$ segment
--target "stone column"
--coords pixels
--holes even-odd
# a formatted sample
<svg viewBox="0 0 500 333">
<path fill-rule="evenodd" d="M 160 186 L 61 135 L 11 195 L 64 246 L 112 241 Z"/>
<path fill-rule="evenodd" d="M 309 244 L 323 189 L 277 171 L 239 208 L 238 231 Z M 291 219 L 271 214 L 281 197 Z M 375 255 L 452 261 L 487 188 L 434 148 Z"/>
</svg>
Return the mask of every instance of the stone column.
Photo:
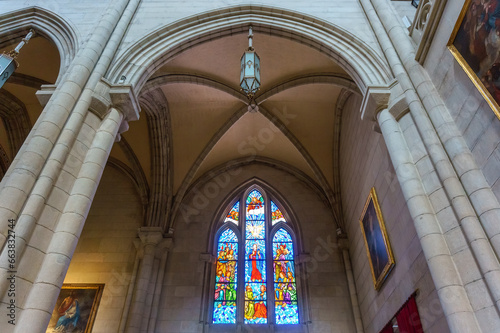
<svg viewBox="0 0 500 333">
<path fill-rule="evenodd" d="M 133 295 L 132 302 L 128 316 L 125 332 L 132 333 L 141 332 L 143 328 L 143 322 L 147 324 L 148 320 L 144 318 L 144 309 L 146 305 L 146 300 L 154 263 L 157 246 L 163 239 L 162 229 L 159 227 L 141 227 L 138 234 L 141 241 L 141 247 L 142 257 L 138 272 Z"/>
<path fill-rule="evenodd" d="M 378 122 L 404 195 L 411 215 L 415 223 L 415 227 L 425 256 L 446 318 L 451 331 L 457 333 L 481 332 L 477 319 L 468 298 L 467 294 L 455 265 L 431 204 L 423 186 L 422 181 L 410 154 L 407 143 L 397 122 L 386 108 L 378 114 Z"/>
<path fill-rule="evenodd" d="M 151 310 L 148 321 L 147 330 L 143 326 L 142 332 L 153 333 L 155 332 L 156 322 L 158 315 L 159 307 L 159 303 L 163 286 L 163 280 L 165 272 L 165 269 L 169 251 L 172 245 L 172 238 L 168 238 L 163 240 L 158 246 L 156 254 L 159 259 L 159 265 L 157 277 L 154 286 L 153 300 L 152 301 Z"/>
<path fill-rule="evenodd" d="M 364 333 L 364 330 L 359 305 L 355 283 L 350 259 L 348 241 L 346 234 L 339 234 L 338 239 L 339 248 L 342 250 L 343 258 L 348 285 L 350 296 L 353 313 L 355 322 L 356 332 L 359 333 Z"/>
<path fill-rule="evenodd" d="M 123 114 L 115 108 L 111 108 L 102 122 L 86 155 L 77 178 L 74 184 L 59 221 L 55 229 L 47 250 L 35 279 L 29 292 L 14 332 L 23 333 L 27 332 L 34 333 L 44 333 L 48 324 L 73 253 L 75 249 L 94 195 L 98 185 L 105 165 L 123 119 Z M 35 269 L 41 264 L 33 262 Z"/>
</svg>

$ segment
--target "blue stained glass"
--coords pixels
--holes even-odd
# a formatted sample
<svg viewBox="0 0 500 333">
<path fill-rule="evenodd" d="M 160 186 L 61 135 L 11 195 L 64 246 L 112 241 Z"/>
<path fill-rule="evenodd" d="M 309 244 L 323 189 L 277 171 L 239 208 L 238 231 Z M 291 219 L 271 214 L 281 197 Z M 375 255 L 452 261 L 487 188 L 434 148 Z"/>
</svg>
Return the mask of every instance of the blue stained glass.
<svg viewBox="0 0 500 333">
<path fill-rule="evenodd" d="M 264 239 L 265 237 L 265 221 L 263 220 L 247 220 L 246 227 L 246 239 Z"/>
<path fill-rule="evenodd" d="M 256 190 L 252 190 L 249 194 L 246 201 L 246 213 L 247 211 L 246 217 L 247 221 L 250 220 L 264 220 L 265 216 L 264 204 L 264 200 L 260 192 Z"/>
<path fill-rule="evenodd" d="M 227 302 L 215 302 L 214 304 L 213 319 L 213 323 L 216 324 L 225 324 L 236 323 L 236 305 L 231 304 L 231 305 L 226 304 L 222 304 Z"/>
<path fill-rule="evenodd" d="M 223 306 L 224 305 L 230 305 L 234 303 L 235 306 L 236 302 L 236 293 L 237 285 L 234 283 L 216 283 L 215 289 L 214 296 L 215 301 L 221 301 Z"/>
<path fill-rule="evenodd" d="M 245 301 L 244 318 L 244 324 L 267 324 L 267 309 L 266 302 L 262 301 Z"/>
<path fill-rule="evenodd" d="M 271 201 L 271 209 L 272 225 L 273 225 L 279 222 L 285 222 L 286 224 L 286 220 L 283 215 L 281 211 L 273 201 Z"/>
<path fill-rule="evenodd" d="M 235 234 L 231 229 L 227 229 L 220 235 L 219 240 L 219 242 L 238 242 L 237 236 Z"/>
<path fill-rule="evenodd" d="M 298 307 L 297 302 L 286 303 L 284 302 L 276 302 L 275 309 L 276 320 L 276 324 L 299 324 Z"/>
<path fill-rule="evenodd" d="M 245 248 L 245 252 L 247 256 L 245 259 L 265 259 L 265 241 L 263 240 L 247 240 L 246 243 Z"/>
<path fill-rule="evenodd" d="M 266 281 L 266 277 L 265 260 L 255 260 L 255 265 L 252 260 L 246 260 L 245 263 L 245 281 L 248 282 L 264 282 Z"/>
<path fill-rule="evenodd" d="M 273 242 L 292 242 L 292 239 L 290 235 L 285 229 L 281 228 L 275 234 L 273 238 Z"/>
<path fill-rule="evenodd" d="M 293 260 L 294 253 L 293 252 L 293 244 L 291 243 L 286 243 L 277 242 L 273 243 L 273 256 L 274 260 Z"/>
<path fill-rule="evenodd" d="M 245 290 L 245 300 L 256 300 L 254 301 L 266 300 L 267 298 L 266 286 L 265 283 L 246 283 Z"/>
<path fill-rule="evenodd" d="M 227 215 L 224 221 L 225 222 L 232 222 L 238 225 L 239 219 L 239 207 L 240 203 L 241 202 L 237 201 Z"/>
</svg>

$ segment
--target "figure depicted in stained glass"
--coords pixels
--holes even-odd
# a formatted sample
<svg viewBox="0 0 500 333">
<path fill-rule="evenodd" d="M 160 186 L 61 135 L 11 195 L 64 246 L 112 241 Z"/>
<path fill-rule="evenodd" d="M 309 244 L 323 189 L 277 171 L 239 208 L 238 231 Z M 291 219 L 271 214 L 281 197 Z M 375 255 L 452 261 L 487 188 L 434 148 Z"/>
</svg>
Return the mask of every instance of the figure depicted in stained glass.
<svg viewBox="0 0 500 333">
<path fill-rule="evenodd" d="M 263 281 L 261 272 L 260 271 L 257 264 L 257 259 L 262 259 L 261 253 L 257 243 L 254 243 L 253 246 L 251 254 L 249 256 L 250 261 L 251 259 L 252 265 L 252 269 L 250 278 L 250 282 Z"/>
<path fill-rule="evenodd" d="M 246 299 L 245 306 L 245 310 L 244 315 L 247 320 L 253 320 L 254 318 L 255 310 L 254 301 L 253 303 L 254 298 L 253 291 L 250 285 L 246 285 L 245 296 L 245 301 Z"/>
<path fill-rule="evenodd" d="M 264 200 L 260 192 L 256 190 L 252 190 L 249 194 L 246 201 L 247 207 L 247 220 L 264 220 Z"/>
<path fill-rule="evenodd" d="M 263 300 L 265 299 L 266 295 L 266 288 L 264 284 L 263 283 L 260 287 L 260 293 L 258 299 L 262 300 L 258 302 L 254 305 L 255 311 L 254 317 L 257 318 L 267 318 L 267 308 L 265 303 Z"/>
<path fill-rule="evenodd" d="M 271 215 L 272 225 L 273 225 L 279 222 L 285 222 L 286 224 L 286 220 L 283 215 L 281 211 L 276 204 L 272 201 L 271 202 Z"/>
<path fill-rule="evenodd" d="M 290 234 L 283 228 L 279 229 L 273 238 L 273 245 L 274 259 L 273 264 L 275 280 L 275 316 L 277 324 L 294 324 L 298 323 L 298 315 L 297 290 L 295 280 L 295 275 L 293 255 L 293 243 Z"/>
<path fill-rule="evenodd" d="M 239 219 L 239 206 L 240 202 L 238 201 L 237 201 L 227 215 L 224 221 L 224 222 L 228 222 L 229 221 L 234 223 L 237 225 L 238 225 Z"/>
<path fill-rule="evenodd" d="M 220 235 L 217 247 L 216 277 L 214 293 L 214 300 L 213 323 L 236 323 L 236 302 L 237 294 L 236 290 L 237 274 L 237 262 L 238 240 L 234 232 L 230 229 L 227 229 Z"/>
</svg>

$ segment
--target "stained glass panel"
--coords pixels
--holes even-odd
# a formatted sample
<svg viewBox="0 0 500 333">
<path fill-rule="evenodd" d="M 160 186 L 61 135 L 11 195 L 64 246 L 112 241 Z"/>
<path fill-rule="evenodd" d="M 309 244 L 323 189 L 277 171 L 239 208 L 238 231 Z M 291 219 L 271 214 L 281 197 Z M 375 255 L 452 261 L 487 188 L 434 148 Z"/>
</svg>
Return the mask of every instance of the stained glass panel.
<svg viewBox="0 0 500 333">
<path fill-rule="evenodd" d="M 289 303 L 285 303 L 277 304 L 275 308 L 276 320 L 276 324 L 299 324 L 298 307 L 297 302 L 291 302 Z"/>
<path fill-rule="evenodd" d="M 261 193 L 256 190 L 252 190 L 249 194 L 246 200 L 245 245 L 245 299 L 244 322 L 248 324 L 263 324 L 267 323 L 266 282 L 266 264 L 265 257 L 266 253 L 265 242 L 266 232 L 264 203 L 264 199 Z"/>
<path fill-rule="evenodd" d="M 245 301 L 244 324 L 267 324 L 267 308 L 265 301 L 256 302 L 258 301 Z"/>
<path fill-rule="evenodd" d="M 226 229 L 219 237 L 217 248 L 217 253 L 216 272 L 214 298 L 213 323 L 236 323 L 236 318 L 237 281 L 238 269 L 237 265 L 238 247 L 238 240 L 236 234 L 230 229 Z"/>
<path fill-rule="evenodd" d="M 273 238 L 273 242 L 292 242 L 292 239 L 290 235 L 285 229 L 281 228 L 275 234 Z"/>
<path fill-rule="evenodd" d="M 245 276 L 249 278 L 244 281 L 249 282 L 263 282 L 267 280 L 266 278 L 265 261 L 266 260 L 246 260 L 245 263 Z"/>
<path fill-rule="evenodd" d="M 239 207 L 240 203 L 241 202 L 237 201 L 227 215 L 224 221 L 225 222 L 232 222 L 238 225 L 239 219 Z"/>
<path fill-rule="evenodd" d="M 234 305 L 222 304 L 226 302 L 215 302 L 214 304 L 213 321 L 214 324 L 228 324 L 235 323 L 236 321 L 236 306 Z"/>
<path fill-rule="evenodd" d="M 250 220 L 264 220 L 265 216 L 264 211 L 265 213 L 264 206 L 264 199 L 261 193 L 256 190 L 252 190 L 249 194 L 246 201 L 246 217 L 247 221 Z"/>
<path fill-rule="evenodd" d="M 273 238 L 273 257 L 274 283 L 275 313 L 276 324 L 298 324 L 299 320 L 298 314 L 296 281 L 295 276 L 295 269 L 293 257 L 293 245 L 291 235 L 283 228 L 279 229 Z"/>
<path fill-rule="evenodd" d="M 248 220 L 246 224 L 246 239 L 264 239 L 265 237 L 265 221 L 263 220 Z"/>
<path fill-rule="evenodd" d="M 271 211 L 272 225 L 273 225 L 279 222 L 285 222 L 286 224 L 286 220 L 283 215 L 281 211 L 276 204 L 272 201 L 271 202 Z"/>
</svg>

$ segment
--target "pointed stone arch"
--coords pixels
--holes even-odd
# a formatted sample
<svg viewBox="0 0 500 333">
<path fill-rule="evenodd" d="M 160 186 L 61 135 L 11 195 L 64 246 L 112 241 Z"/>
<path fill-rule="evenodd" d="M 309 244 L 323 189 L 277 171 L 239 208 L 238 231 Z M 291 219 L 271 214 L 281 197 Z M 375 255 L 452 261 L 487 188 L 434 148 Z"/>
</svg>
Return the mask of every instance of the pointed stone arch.
<svg viewBox="0 0 500 333">
<path fill-rule="evenodd" d="M 162 27 L 140 39 L 119 56 L 108 72 L 107 77 L 113 82 L 119 82 L 124 76 L 127 82 L 134 85 L 136 92 L 141 91 L 150 75 L 175 56 L 199 44 L 239 33 L 246 33 L 250 23 L 254 28 L 254 32 L 268 34 L 293 40 L 311 47 L 325 54 L 341 66 L 352 78 L 362 93 L 370 86 L 386 86 L 393 78 L 389 67 L 385 60 L 358 38 L 340 27 L 293 11 L 264 6 L 248 6 L 234 6 L 189 17 L 173 24 Z"/>
<path fill-rule="evenodd" d="M 37 35 L 41 35 L 54 43 L 58 50 L 61 62 L 58 77 L 55 84 L 59 82 L 77 53 L 80 44 L 79 40 L 81 39 L 75 28 L 68 22 L 58 15 L 52 12 L 37 6 L 33 6 L 9 13 L 0 19 L 0 36 L 5 36 L 1 40 L 0 47 L 4 47 L 17 41 L 28 33 L 29 29 L 33 28 Z"/>
</svg>

